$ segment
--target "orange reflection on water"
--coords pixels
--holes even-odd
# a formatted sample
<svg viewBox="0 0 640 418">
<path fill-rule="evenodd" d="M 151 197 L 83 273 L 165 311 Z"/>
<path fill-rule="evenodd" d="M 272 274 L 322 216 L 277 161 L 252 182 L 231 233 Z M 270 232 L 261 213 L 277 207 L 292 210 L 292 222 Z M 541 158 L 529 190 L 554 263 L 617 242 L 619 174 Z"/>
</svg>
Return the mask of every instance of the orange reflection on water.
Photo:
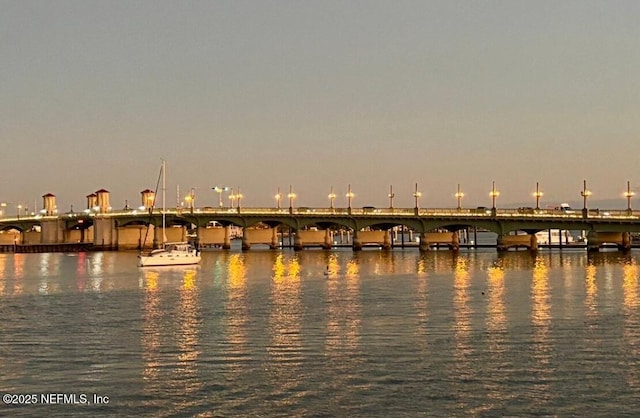
<svg viewBox="0 0 640 418">
<path fill-rule="evenodd" d="M 540 376 L 540 382 L 538 386 L 539 393 L 537 396 L 541 405 L 546 403 L 552 397 L 550 384 L 545 376 L 553 373 L 549 366 L 551 361 L 553 346 L 549 336 L 551 323 L 551 313 L 549 275 L 549 269 L 542 255 L 537 255 L 534 260 L 531 288 L 531 320 L 533 329 L 532 354 L 533 359 L 537 364 L 535 368 L 535 373 Z"/>
<path fill-rule="evenodd" d="M 147 269 L 144 273 L 143 280 L 145 293 L 142 308 L 143 325 L 142 336 L 142 344 L 143 350 L 142 355 L 144 363 L 143 379 L 148 380 L 155 380 L 158 376 L 160 361 L 160 355 L 159 351 L 160 343 L 160 336 L 162 328 L 161 323 L 162 312 L 159 307 L 158 282 L 159 273 Z"/>
<path fill-rule="evenodd" d="M 25 255 L 20 253 L 16 253 L 13 258 L 14 264 L 14 280 L 13 295 L 21 295 L 24 289 L 24 284 L 21 279 L 23 279 L 25 274 L 24 268 L 25 264 Z"/>
<path fill-rule="evenodd" d="M 625 315 L 625 325 L 623 328 L 623 338 L 625 340 L 630 359 L 637 359 L 640 354 L 640 330 L 637 325 L 638 324 L 640 315 L 638 311 L 638 266 L 633 262 L 628 262 L 623 265 L 623 299 Z M 637 370 L 636 364 L 631 364 L 625 375 L 628 387 L 638 387 L 640 383 L 640 377 Z"/>
<path fill-rule="evenodd" d="M 245 287 L 246 285 L 245 281 L 246 277 L 246 267 L 245 267 L 243 255 L 239 254 L 233 254 L 229 257 L 228 268 L 228 283 L 230 289 L 240 289 Z"/>
<path fill-rule="evenodd" d="M 598 292 L 598 288 L 596 282 L 596 275 L 597 269 L 595 265 L 590 264 L 585 267 L 585 305 L 588 310 L 593 314 L 597 313 L 596 297 Z"/>
<path fill-rule="evenodd" d="M 457 256 L 454 259 L 454 310 L 456 337 L 466 337 L 470 330 L 470 315 L 468 287 L 470 278 L 468 261 L 467 257 Z"/>
<path fill-rule="evenodd" d="M 327 261 L 327 269 L 326 273 L 330 278 L 334 278 L 339 274 L 340 270 L 340 265 L 338 261 L 338 258 L 336 254 L 330 254 Z"/>
<path fill-rule="evenodd" d="M 624 305 L 629 314 L 634 313 L 638 306 L 638 266 L 634 263 L 625 263 L 623 266 L 623 297 Z"/>
<path fill-rule="evenodd" d="M 489 335 L 493 337 L 506 330 L 506 320 L 504 298 L 504 283 L 505 271 L 500 263 L 497 263 L 488 269 L 488 300 L 489 298 L 488 308 L 487 327 L 489 331 Z"/>
<path fill-rule="evenodd" d="M 550 295 L 549 291 L 548 268 L 544 260 L 541 256 L 536 256 L 533 269 L 532 286 L 531 292 L 532 296 L 532 322 L 534 326 L 546 332 L 551 318 L 550 311 L 550 305 L 549 301 Z"/>
<path fill-rule="evenodd" d="M 226 337 L 226 360 L 231 366 L 235 374 L 242 371 L 242 362 L 235 361 L 239 358 L 244 358 L 249 351 L 247 348 L 247 333 L 248 311 L 246 275 L 246 268 L 244 262 L 244 256 L 240 254 L 230 254 L 227 265 L 228 276 L 227 283 L 227 296 L 225 304 L 225 322 L 224 333 Z"/>
<path fill-rule="evenodd" d="M 470 341 L 472 328 L 471 323 L 472 311 L 469 304 L 469 294 L 470 278 L 468 258 L 464 256 L 454 255 L 453 261 L 453 284 L 454 292 L 453 296 L 454 322 L 454 348 L 455 368 L 452 370 L 455 374 L 456 378 L 474 379 L 475 369 L 471 364 L 471 359 L 473 356 L 473 349 Z"/>
<path fill-rule="evenodd" d="M 359 269 L 357 255 L 347 262 L 345 277 L 338 276 L 326 281 L 327 287 L 326 339 L 325 344 L 330 357 L 335 361 L 335 366 L 340 368 L 340 360 L 345 353 L 352 352 L 359 348 L 360 340 L 361 310 L 360 296 Z"/>
<path fill-rule="evenodd" d="M 272 392 L 280 394 L 287 394 L 299 384 L 297 379 L 301 362 L 301 323 L 303 310 L 300 292 L 300 264 L 296 254 L 291 258 L 285 267 L 282 254 L 278 254 L 274 263 L 274 275 L 272 276 L 270 297 L 271 301 L 271 310 L 269 316 L 269 334 L 270 340 L 267 352 L 276 367 L 270 369 Z M 289 274 L 281 274 L 285 271 Z"/>
<path fill-rule="evenodd" d="M 198 288 L 196 284 L 196 269 L 185 269 L 183 276 L 182 285 L 180 289 L 180 307 L 178 314 L 179 331 L 177 337 L 177 343 L 179 351 L 175 374 L 184 384 L 180 386 L 183 391 L 188 392 L 192 392 L 199 389 L 203 383 L 200 379 L 193 378 L 198 374 L 197 361 L 200 354 L 199 345 L 200 320 L 199 319 L 199 295 Z"/>
<path fill-rule="evenodd" d="M 6 256 L 2 254 L 0 254 L 0 296 L 3 296 L 5 291 L 5 281 L 7 276 L 9 275 L 5 273 L 5 272 L 7 268 L 6 263 Z"/>
</svg>

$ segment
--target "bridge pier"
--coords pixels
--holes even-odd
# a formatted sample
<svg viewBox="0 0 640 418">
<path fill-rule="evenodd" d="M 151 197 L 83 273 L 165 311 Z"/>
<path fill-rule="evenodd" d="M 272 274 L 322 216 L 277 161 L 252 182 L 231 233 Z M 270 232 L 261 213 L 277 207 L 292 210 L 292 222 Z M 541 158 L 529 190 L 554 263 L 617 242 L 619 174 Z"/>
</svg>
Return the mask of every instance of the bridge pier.
<svg viewBox="0 0 640 418">
<path fill-rule="evenodd" d="M 328 250 L 330 250 L 332 247 L 332 237 L 330 229 L 326 228 L 328 229 L 325 229 L 325 233 L 323 249 Z"/>
<path fill-rule="evenodd" d="M 299 251 L 303 250 L 302 237 L 301 239 L 300 232 L 302 231 L 296 231 L 294 238 L 294 243 L 293 245 L 294 251 Z"/>
<path fill-rule="evenodd" d="M 243 228 L 242 243 L 242 247 L 241 245 L 242 251 L 247 251 L 250 249 L 251 245 L 251 243 L 248 236 L 249 235 L 249 231 L 248 228 Z"/>
<path fill-rule="evenodd" d="M 430 246 L 427 237 L 427 233 L 425 232 L 421 232 L 419 236 L 419 250 L 422 251 L 428 251 L 430 250 Z"/>
<path fill-rule="evenodd" d="M 631 240 L 628 232 L 613 232 L 593 231 L 589 231 L 587 235 L 587 252 L 597 252 L 605 244 L 615 244 L 620 251 L 628 251 L 631 247 Z"/>
<path fill-rule="evenodd" d="M 222 249 L 228 250 L 231 249 L 230 227 L 229 225 L 228 225 L 224 227 L 224 236 L 223 240 Z"/>
<path fill-rule="evenodd" d="M 363 247 L 363 245 L 359 237 L 358 231 L 354 229 L 353 232 L 352 241 L 353 251 L 361 251 Z"/>
<path fill-rule="evenodd" d="M 388 229 L 384 231 L 384 237 L 383 244 L 382 248 L 385 250 L 389 250 L 392 248 L 391 239 L 391 235 L 389 230 Z"/>
</svg>

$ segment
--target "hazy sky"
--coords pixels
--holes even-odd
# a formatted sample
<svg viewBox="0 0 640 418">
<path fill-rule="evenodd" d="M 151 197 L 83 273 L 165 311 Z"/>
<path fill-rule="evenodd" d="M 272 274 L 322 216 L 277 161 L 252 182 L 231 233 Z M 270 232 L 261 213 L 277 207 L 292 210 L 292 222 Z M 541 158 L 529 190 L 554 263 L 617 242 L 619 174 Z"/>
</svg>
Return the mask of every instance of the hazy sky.
<svg viewBox="0 0 640 418">
<path fill-rule="evenodd" d="M 596 198 L 620 198 L 628 179 L 640 191 L 640 1 L 372 1 L 86 1 L 0 1 L 0 201 L 42 206 L 42 194 L 55 193 L 61 210 L 86 206 L 85 196 L 103 187 L 110 191 L 113 208 L 139 202 L 141 189 L 154 188 L 162 158 L 167 159 L 167 199 L 175 205 L 177 184 L 183 193 L 194 186 L 199 206 L 217 204 L 212 185 L 240 187 L 246 206 L 272 206 L 278 186 L 287 193 L 290 183 L 298 195 L 295 206 L 328 206 L 327 194 L 334 185 L 337 206 L 346 206 L 345 194 L 349 182 L 356 196 L 352 205 L 386 206 L 389 186 L 393 184 L 396 206 L 413 207 L 412 191 L 418 181 L 424 207 L 454 207 L 457 183 L 465 191 L 464 206 L 490 205 L 489 191 L 494 180 L 501 194 L 497 203 L 532 201 L 536 180 L 545 194 L 542 204 L 579 200 L 584 178 Z"/>
</svg>

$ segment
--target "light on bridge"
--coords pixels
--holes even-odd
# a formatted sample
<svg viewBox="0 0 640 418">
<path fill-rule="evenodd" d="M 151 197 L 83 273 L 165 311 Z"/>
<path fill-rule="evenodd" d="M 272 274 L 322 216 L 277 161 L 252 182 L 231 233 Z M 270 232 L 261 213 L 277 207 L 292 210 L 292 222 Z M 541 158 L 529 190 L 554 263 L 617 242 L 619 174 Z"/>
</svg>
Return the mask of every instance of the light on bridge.
<svg viewBox="0 0 640 418">
<path fill-rule="evenodd" d="M 624 194 L 627 200 L 627 211 L 630 215 L 632 211 L 631 204 L 631 199 L 635 194 L 635 193 L 631 191 L 630 185 L 630 181 L 627 181 L 627 190 Z"/>
<path fill-rule="evenodd" d="M 282 196 L 280 192 L 280 188 L 278 187 L 276 195 L 274 197 L 276 200 L 276 204 L 277 204 L 276 208 L 279 209 L 281 208 L 281 202 Z"/>
<path fill-rule="evenodd" d="M 457 209 L 460 210 L 462 209 L 461 202 L 462 198 L 464 197 L 464 193 L 462 193 L 460 188 L 460 184 L 458 184 L 457 187 L 457 191 L 454 195 L 457 199 Z"/>
<path fill-rule="evenodd" d="M 423 194 L 419 191 L 418 190 L 418 183 L 416 183 L 415 186 L 415 190 L 413 194 L 415 201 L 415 205 L 414 207 L 416 215 L 418 214 L 419 206 L 419 199 L 422 195 Z"/>
<path fill-rule="evenodd" d="M 348 200 L 348 213 L 351 214 L 351 202 L 355 195 L 354 194 L 351 190 L 351 187 L 349 183 L 348 187 L 348 191 L 346 194 L 346 196 Z"/>
<path fill-rule="evenodd" d="M 218 193 L 218 205 L 221 209 L 223 206 L 222 193 L 230 190 L 230 188 L 225 186 L 214 186 L 212 189 L 216 192 Z"/>
<path fill-rule="evenodd" d="M 581 191 L 581 195 L 583 198 L 583 217 L 586 218 L 588 217 L 588 213 L 587 200 L 592 194 L 593 193 L 589 190 L 587 188 L 586 180 L 583 180 L 583 190 Z"/>
<path fill-rule="evenodd" d="M 500 192 L 496 190 L 495 185 L 495 181 L 493 181 L 492 184 L 492 189 L 490 193 L 489 193 L 492 199 L 492 208 L 493 214 L 495 217 L 496 207 L 496 200 L 497 198 L 500 194 Z"/>
<path fill-rule="evenodd" d="M 390 202 L 389 208 L 392 209 L 393 209 L 393 200 L 395 196 L 394 192 L 393 194 L 393 189 L 391 184 L 390 186 L 390 190 L 387 196 L 389 198 Z"/>
<path fill-rule="evenodd" d="M 540 199 L 543 195 L 543 191 L 542 193 L 539 189 L 539 184 L 540 183 L 536 182 L 536 190 L 533 194 L 536 200 L 536 205 L 535 209 L 538 210 L 540 209 Z"/>
<path fill-rule="evenodd" d="M 241 209 L 241 201 L 244 196 L 240 193 L 240 187 L 237 188 L 238 191 L 236 195 L 238 202 L 237 209 L 239 213 Z"/>
<path fill-rule="evenodd" d="M 336 194 L 334 193 L 333 186 L 331 186 L 330 193 L 328 196 L 328 197 L 330 201 L 330 209 L 334 209 L 334 202 L 336 198 Z"/>
<path fill-rule="evenodd" d="M 289 192 L 287 196 L 289 200 L 289 212 L 292 213 L 293 213 L 293 201 L 296 197 L 296 194 L 292 192 L 292 187 L 290 184 L 289 191 Z"/>
</svg>

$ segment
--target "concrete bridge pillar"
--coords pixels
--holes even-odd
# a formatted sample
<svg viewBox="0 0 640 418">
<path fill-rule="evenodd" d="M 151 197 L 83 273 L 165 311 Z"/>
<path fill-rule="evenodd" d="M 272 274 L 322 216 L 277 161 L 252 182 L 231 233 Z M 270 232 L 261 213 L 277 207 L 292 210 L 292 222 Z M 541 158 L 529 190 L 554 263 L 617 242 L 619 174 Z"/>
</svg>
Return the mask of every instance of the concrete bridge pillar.
<svg viewBox="0 0 640 418">
<path fill-rule="evenodd" d="M 421 232 L 419 236 L 419 250 L 422 251 L 429 251 L 430 249 L 429 243 L 427 237 L 427 233 L 425 232 Z"/>
<path fill-rule="evenodd" d="M 596 231 L 589 231 L 587 234 L 587 251 L 590 252 L 595 252 L 599 251 L 599 246 L 600 244 L 598 234 Z"/>
<path fill-rule="evenodd" d="M 117 249 L 118 245 L 118 233 L 114 219 L 107 217 L 96 217 L 94 220 L 94 246 L 104 250 L 108 250 Z M 155 230 L 159 230 L 161 235 L 162 231 L 161 228 L 155 228 Z M 154 242 L 156 239 L 154 235 Z"/>
<path fill-rule="evenodd" d="M 249 240 L 248 233 L 249 233 L 247 228 L 243 228 L 242 245 L 242 249 L 243 251 L 247 251 L 250 249 L 251 245 Z"/>
<path fill-rule="evenodd" d="M 154 224 L 153 231 L 153 240 L 152 245 L 154 250 L 155 249 L 159 248 L 160 244 L 166 241 L 163 236 L 164 232 L 161 227 L 156 227 Z"/>
<path fill-rule="evenodd" d="M 504 236 L 503 234 L 499 234 L 497 238 L 497 247 L 496 247 L 498 251 L 503 251 L 507 250 L 507 245 L 506 247 Z"/>
<path fill-rule="evenodd" d="M 277 227 L 273 227 L 275 228 L 272 228 L 272 235 L 271 240 L 270 249 L 275 249 L 277 248 L 279 243 L 278 242 Z"/>
<path fill-rule="evenodd" d="M 623 232 L 622 235 L 622 242 L 621 246 L 623 251 L 626 251 L 631 249 L 631 241 L 630 234 L 627 232 Z"/>
<path fill-rule="evenodd" d="M 353 251 L 358 251 L 362 250 L 363 246 L 361 241 L 358 235 L 358 231 L 354 229 L 353 232 L 352 242 L 353 247 Z"/>
<path fill-rule="evenodd" d="M 385 230 L 383 243 L 383 247 L 381 247 L 385 250 L 390 250 L 392 246 L 391 243 L 391 237 L 390 232 L 389 230 Z"/>
<path fill-rule="evenodd" d="M 41 226 L 41 243 L 46 244 L 62 243 L 65 242 L 65 227 L 64 222 L 58 219 L 53 219 L 51 220 L 46 220 L 42 221 Z M 22 243 L 22 238 L 19 242 Z M 25 234 L 20 234 L 23 236 Z"/>
<path fill-rule="evenodd" d="M 534 234 L 530 234 L 530 248 L 532 251 L 536 251 L 538 250 L 538 246 L 537 237 L 535 233 Z"/>
<path fill-rule="evenodd" d="M 326 229 L 325 232 L 324 242 L 323 249 L 327 249 L 327 250 L 332 248 L 332 235 L 330 229 Z"/>
<path fill-rule="evenodd" d="M 231 247 L 230 230 L 230 226 L 225 226 L 224 229 L 224 238 L 222 248 L 226 250 L 229 250 Z"/>
<path fill-rule="evenodd" d="M 301 251 L 303 248 L 302 240 L 300 236 L 300 232 L 298 231 L 296 231 L 294 237 L 294 246 L 293 244 L 294 251 Z"/>
<path fill-rule="evenodd" d="M 457 251 L 459 250 L 459 235 L 457 231 L 456 232 L 452 232 L 452 250 Z"/>
</svg>

